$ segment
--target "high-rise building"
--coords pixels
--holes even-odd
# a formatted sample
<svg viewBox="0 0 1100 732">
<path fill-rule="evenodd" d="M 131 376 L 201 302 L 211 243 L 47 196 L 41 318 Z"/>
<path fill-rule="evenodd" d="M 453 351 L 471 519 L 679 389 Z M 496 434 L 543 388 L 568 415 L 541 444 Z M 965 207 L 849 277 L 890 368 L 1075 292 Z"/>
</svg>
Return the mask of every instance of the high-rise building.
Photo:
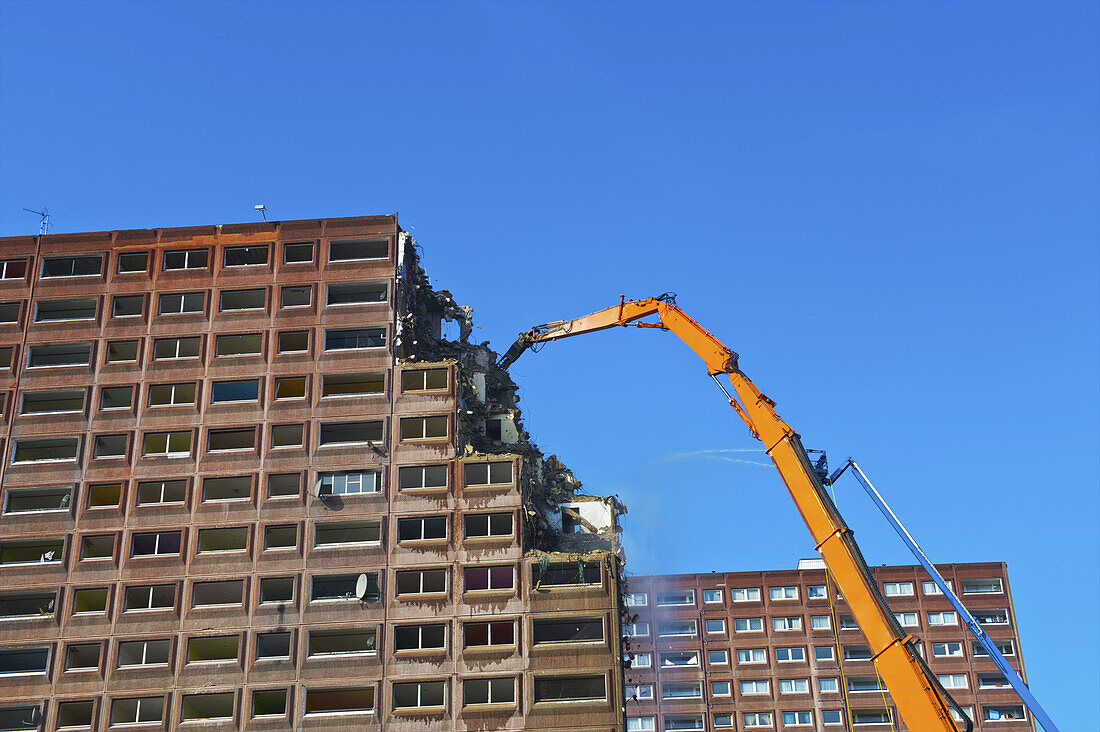
<svg viewBox="0 0 1100 732">
<path fill-rule="evenodd" d="M 636 732 L 795 730 L 864 730 L 874 732 L 905 729 L 894 702 L 876 674 L 868 648 L 837 587 L 830 580 L 820 560 L 804 560 L 796 570 L 627 577 L 625 581 L 625 617 L 623 630 L 629 644 L 626 673 L 627 729 Z M 920 566 L 873 567 L 872 574 L 903 631 L 919 639 L 919 649 L 928 666 L 980 732 L 1035 729 L 1018 696 L 961 621 L 951 605 Z M 1024 670 L 1005 564 L 970 563 L 938 566 L 939 571 L 1022 677 Z"/>
<path fill-rule="evenodd" d="M 123 730 L 127 728 L 474 730 L 618 730 L 623 724 L 617 501 L 582 495 L 566 466 L 541 454 L 523 429 L 512 382 L 489 349 L 469 342 L 470 311 L 429 285 L 411 239 L 391 216 L 4 238 L 0 242 L 0 394 L 3 408 L 0 478 L 0 730 Z M 446 320 L 459 331 L 455 338 L 442 337 Z"/>
</svg>

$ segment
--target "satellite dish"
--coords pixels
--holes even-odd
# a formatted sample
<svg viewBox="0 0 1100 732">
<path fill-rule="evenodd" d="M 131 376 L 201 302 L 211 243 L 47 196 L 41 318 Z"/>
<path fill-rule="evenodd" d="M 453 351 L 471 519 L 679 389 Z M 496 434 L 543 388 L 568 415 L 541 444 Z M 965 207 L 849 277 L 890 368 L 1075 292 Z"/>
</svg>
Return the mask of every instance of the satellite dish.
<svg viewBox="0 0 1100 732">
<path fill-rule="evenodd" d="M 356 597 L 361 600 L 364 600 L 368 590 L 368 586 L 369 582 L 367 574 L 360 574 L 357 579 L 355 591 Z"/>
</svg>

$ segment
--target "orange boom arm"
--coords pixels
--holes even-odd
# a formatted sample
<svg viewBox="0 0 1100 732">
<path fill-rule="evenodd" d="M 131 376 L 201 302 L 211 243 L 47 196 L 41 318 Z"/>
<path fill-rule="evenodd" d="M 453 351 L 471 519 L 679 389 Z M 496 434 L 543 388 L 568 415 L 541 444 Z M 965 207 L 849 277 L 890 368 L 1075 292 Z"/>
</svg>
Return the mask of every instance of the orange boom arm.
<svg viewBox="0 0 1100 732">
<path fill-rule="evenodd" d="M 731 405 L 753 434 L 764 445 L 815 542 L 816 548 L 826 563 L 871 648 L 874 664 L 889 690 L 908 729 L 923 732 L 959 732 L 948 711 L 949 699 L 915 650 L 915 639 L 902 631 L 877 588 L 853 536 L 812 467 L 798 434 L 775 413 L 774 405 L 738 367 L 738 356 L 674 304 L 672 296 L 664 295 L 658 298 L 630 301 L 576 319 L 545 324 L 522 334 L 499 362 L 505 369 L 532 345 L 628 324 L 670 330 L 703 359 L 711 377 L 726 373 L 736 397 L 724 389 Z M 660 322 L 633 322 L 655 313 Z"/>
</svg>

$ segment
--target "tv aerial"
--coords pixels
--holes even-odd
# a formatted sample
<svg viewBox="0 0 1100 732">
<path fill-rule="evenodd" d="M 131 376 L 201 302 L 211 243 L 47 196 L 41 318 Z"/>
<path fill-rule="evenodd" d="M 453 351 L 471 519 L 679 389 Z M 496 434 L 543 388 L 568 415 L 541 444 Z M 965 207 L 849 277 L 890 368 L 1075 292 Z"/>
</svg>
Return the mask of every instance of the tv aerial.
<svg viewBox="0 0 1100 732">
<path fill-rule="evenodd" d="M 255 211 L 261 214 L 265 222 L 266 218 L 267 207 L 263 204 L 258 204 L 253 207 Z"/>
<path fill-rule="evenodd" d="M 24 207 L 23 210 L 30 213 L 40 216 L 40 227 L 39 236 L 44 235 L 48 233 L 50 215 L 47 207 L 43 206 L 41 211 L 39 211 Z"/>
</svg>

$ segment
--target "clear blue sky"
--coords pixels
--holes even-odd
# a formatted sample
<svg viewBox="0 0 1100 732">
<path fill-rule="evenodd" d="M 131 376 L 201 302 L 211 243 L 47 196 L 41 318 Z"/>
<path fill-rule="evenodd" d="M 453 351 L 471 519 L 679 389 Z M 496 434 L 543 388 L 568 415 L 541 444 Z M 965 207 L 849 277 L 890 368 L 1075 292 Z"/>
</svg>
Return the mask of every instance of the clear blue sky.
<svg viewBox="0 0 1100 732">
<path fill-rule="evenodd" d="M 422 244 L 434 281 L 477 309 L 478 336 L 502 350 L 522 328 L 604 307 L 618 299 L 676 291 L 685 308 L 742 355 L 742 365 L 811 446 L 858 458 L 937 561 L 1007 561 L 1032 686 L 1066 730 L 1096 730 L 1098 685 L 1098 527 L 1100 192 L 1099 4 L 1091 3 L 323 4 L 0 3 L 0 235 L 33 233 L 38 222 L 20 208 L 49 206 L 57 232 L 249 221 L 258 202 L 282 219 L 397 212 Z M 562 342 L 516 364 L 528 427 L 544 450 L 561 454 L 594 493 L 618 493 L 631 508 L 625 522 L 630 571 L 637 573 L 786 568 L 813 551 L 807 535 L 777 478 L 744 430 L 692 355 L 666 333 L 630 330 Z M 911 561 L 855 487 L 846 480 L 836 496 L 873 564 Z"/>
</svg>

